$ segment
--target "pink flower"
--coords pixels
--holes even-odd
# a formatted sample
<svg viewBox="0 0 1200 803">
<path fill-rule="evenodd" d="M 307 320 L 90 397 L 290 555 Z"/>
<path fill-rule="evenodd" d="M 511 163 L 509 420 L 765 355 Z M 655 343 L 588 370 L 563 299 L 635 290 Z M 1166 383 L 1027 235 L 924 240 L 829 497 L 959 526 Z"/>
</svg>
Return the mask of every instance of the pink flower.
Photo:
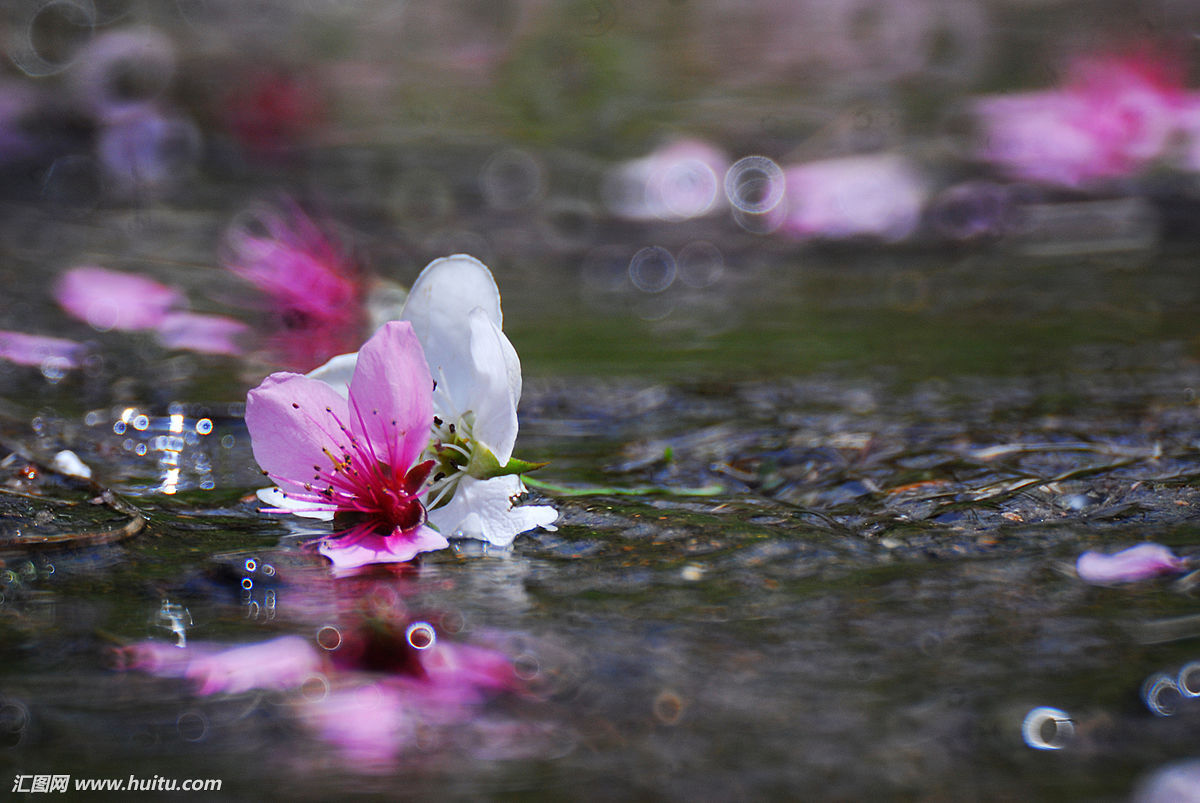
<svg viewBox="0 0 1200 803">
<path fill-rule="evenodd" d="M 263 491 L 259 496 L 275 506 L 271 512 L 286 512 L 329 520 L 340 514 L 352 520 L 350 528 L 338 537 L 324 540 L 319 549 L 341 570 L 372 563 L 409 561 L 419 553 L 448 547 L 445 537 L 426 525 L 426 511 L 420 499 L 434 462 L 415 463 L 429 442 L 433 422 L 432 380 L 420 345 L 409 323 L 392 321 L 385 325 L 361 348 L 346 399 L 322 381 L 297 374 L 275 373 L 248 394 L 245 418 L 257 462 L 279 487 Z"/>
<path fill-rule="evenodd" d="M 1104 55 L 1077 59 L 1070 65 L 1066 85 L 1053 90 L 979 98 L 974 106 L 982 140 L 980 156 L 1016 178 L 1069 187 L 1080 187 L 1101 179 L 1127 176 L 1166 154 L 1185 122 L 1185 100 L 1180 81 L 1167 59 L 1140 54 L 1125 56 Z"/>
<path fill-rule="evenodd" d="M 289 203 L 284 213 L 263 207 L 249 213 L 245 222 L 231 227 L 225 237 L 223 261 L 228 269 L 254 285 L 266 295 L 278 334 L 275 345 L 289 367 L 307 370 L 336 354 L 352 350 L 360 342 L 363 313 L 362 290 L 353 264 L 313 222 L 295 204 Z"/>
<path fill-rule="evenodd" d="M 1106 554 L 1090 551 L 1081 554 L 1076 563 L 1076 570 L 1079 577 L 1087 583 L 1103 585 L 1126 582 L 1132 582 L 1165 574 L 1177 573 L 1186 570 L 1187 563 L 1177 556 L 1167 547 L 1152 543 L 1143 543 L 1112 554 Z"/>
<path fill-rule="evenodd" d="M 21 365 L 40 367 L 47 366 L 68 369 L 78 367 L 85 349 L 84 345 L 67 339 L 43 336 L 12 331 L 0 331 L 0 358 Z"/>
</svg>

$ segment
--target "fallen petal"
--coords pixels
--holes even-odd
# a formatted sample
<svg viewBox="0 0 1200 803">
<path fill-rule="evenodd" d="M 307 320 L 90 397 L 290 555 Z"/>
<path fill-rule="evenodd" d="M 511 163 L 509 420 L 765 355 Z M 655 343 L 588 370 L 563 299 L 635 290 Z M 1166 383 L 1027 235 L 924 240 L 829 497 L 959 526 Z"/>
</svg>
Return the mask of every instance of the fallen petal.
<svg viewBox="0 0 1200 803">
<path fill-rule="evenodd" d="M 1167 547 L 1152 543 L 1144 543 L 1112 554 L 1107 554 L 1090 551 L 1084 553 L 1077 559 L 1076 570 L 1079 577 L 1087 583 L 1102 585 L 1136 581 L 1166 574 L 1177 573 L 1186 570 L 1186 561 L 1178 557 Z"/>
<path fill-rule="evenodd" d="M 135 331 L 151 329 L 161 324 L 171 308 L 183 304 L 184 298 L 179 292 L 147 277 L 108 270 L 97 266 L 81 266 L 68 271 L 61 277 L 54 290 L 55 299 L 67 313 L 99 330 Z"/>
<path fill-rule="evenodd" d="M 75 368 L 79 366 L 85 347 L 84 345 L 70 340 L 11 331 L 0 331 L 0 358 L 22 365 L 40 367 L 51 361 L 64 368 Z"/>
</svg>

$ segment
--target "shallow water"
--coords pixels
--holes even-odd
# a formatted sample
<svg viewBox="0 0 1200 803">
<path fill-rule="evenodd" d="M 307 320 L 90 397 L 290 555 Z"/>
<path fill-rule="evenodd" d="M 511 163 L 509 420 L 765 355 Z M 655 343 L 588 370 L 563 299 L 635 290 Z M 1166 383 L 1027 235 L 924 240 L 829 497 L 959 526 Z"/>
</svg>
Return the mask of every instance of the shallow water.
<svg viewBox="0 0 1200 803">
<path fill-rule="evenodd" d="M 113 644 L 176 635 L 164 604 L 186 609 L 188 639 L 240 644 L 287 632 L 311 637 L 332 620 L 320 560 L 297 548 L 309 530 L 259 513 L 249 491 L 259 483 L 235 395 L 237 364 L 212 358 L 153 357 L 153 345 L 101 333 L 105 363 L 52 385 L 35 369 L 9 368 L 3 438 L 25 456 L 5 463 L 3 753 L 14 773 L 71 773 L 74 777 L 220 777 L 232 798 L 282 793 L 314 800 L 343 790 L 478 797 L 788 797 L 815 788 L 823 798 L 1122 798 L 1149 769 L 1193 754 L 1189 733 L 1200 710 L 1183 698 L 1169 716 L 1154 716 L 1138 696 L 1144 680 L 1196 660 L 1193 584 L 1184 579 L 1096 589 L 1073 576 L 1078 552 L 1155 540 L 1189 556 L 1196 546 L 1198 371 L 1186 334 L 1196 297 L 1180 294 L 1190 269 L 1185 254 L 1148 256 L 1140 265 L 1027 263 L 997 252 L 969 256 L 970 269 L 937 253 L 803 254 L 781 249 L 745 266 L 730 258 L 716 310 L 690 304 L 686 295 L 659 321 L 636 315 L 637 289 L 619 289 L 600 299 L 556 259 L 498 270 L 512 337 L 527 366 L 520 453 L 553 460 L 539 475 L 561 512 L 559 531 L 522 536 L 509 554 L 464 545 L 426 557 L 415 572 L 347 581 L 340 594 L 399 593 L 408 606 L 439 611 L 461 641 L 498 645 L 521 665 L 532 691 L 439 731 L 387 770 L 362 771 L 302 727 L 303 693 L 257 692 L 201 698 L 187 682 L 113 670 Z M 1037 705 L 1066 710 L 1076 727 L 1064 750 L 1034 751 L 1022 741 L 1022 720 Z M 93 486 L 26 469 L 65 447 L 73 448 L 122 499 L 103 505 Z M 895 303 L 896 263 L 938 287 L 916 311 Z M 189 434 L 168 496 L 161 441 L 174 414 Z M 31 546 L 31 538 L 74 535 L 67 548 Z M 188 361 L 172 382 L 162 379 L 170 360 Z M 130 414 L 112 389 L 145 402 Z M 120 534 L 109 543 L 81 540 L 88 533 Z"/>
<path fill-rule="evenodd" d="M 1126 800 L 1155 769 L 1196 756 L 1197 579 L 1190 574 L 1111 587 L 1087 586 L 1073 570 L 1079 553 L 1155 541 L 1194 561 L 1200 553 L 1200 344 L 1193 177 L 1117 180 L 1096 194 L 1035 193 L 1042 217 L 1003 235 L 952 243 L 929 221 L 907 241 L 794 242 L 722 216 L 634 223 L 604 210 L 603 173 L 662 131 L 699 129 L 731 146 L 771 153 L 908 146 L 949 175 L 964 165 L 943 156 L 938 105 L 951 109 L 969 93 L 1030 84 L 1023 46 L 1070 26 L 1070 4 L 981 5 L 1004 22 L 978 44 L 1013 49 L 1006 71 L 932 63 L 922 79 L 891 77 L 893 48 L 851 67 L 765 57 L 744 43 L 716 66 L 701 59 L 713 30 L 772 37 L 769 4 L 742 18 L 717 3 L 674 3 L 663 18 L 619 4 L 562 4 L 572 24 L 540 28 L 515 10 L 470 18 L 447 57 L 420 25 L 404 28 L 398 56 L 387 8 L 321 9 L 327 30 L 264 2 L 242 13 L 251 21 L 290 20 L 292 64 L 319 66 L 355 92 L 301 151 L 245 164 L 217 137 L 184 183 L 131 199 L 37 163 L 9 171 L 0 192 L 0 328 L 75 338 L 88 346 L 79 370 L 0 365 L 0 764 L 19 777 L 222 779 L 222 799 L 326 799 L 342 794 L 451 799 L 715 799 Z M 216 255 L 223 231 L 250 204 L 289 193 L 322 213 L 373 276 L 406 285 L 429 259 L 465 250 L 491 265 L 504 295 L 505 327 L 525 368 L 518 456 L 551 462 L 531 477 L 531 499 L 558 507 L 558 531 L 523 534 L 509 552 L 460 541 L 411 568 L 335 578 L 306 544 L 330 530 L 261 512 L 252 491 L 262 483 L 241 415 L 245 392 L 274 367 L 265 347 L 244 360 L 167 350 L 147 333 L 96 330 L 57 309 L 50 288 L 67 267 L 87 263 L 148 274 L 185 292 L 194 311 L 235 315 L 264 331 L 267 317 Z M 312 723 L 334 684 L 202 695 L 192 680 L 125 670 L 120 647 L 139 642 L 236 645 L 294 634 L 323 649 L 363 604 L 413 613 L 449 643 L 486 646 L 508 656 L 522 686 L 457 716 L 411 711 L 399 749 L 386 760 L 347 754 Z M 230 4 L 177 4 L 186 25 L 139 9 L 181 44 L 180 107 L 196 110 L 243 36 L 220 24 L 240 13 Z M 658 71 L 638 69 L 658 33 L 685 55 Z M 49 164 L 87 133 L 75 122 L 51 128 Z M 51 466 L 69 448 L 94 470 L 92 482 L 66 477 Z M 489 61 L 483 42 L 506 52 L 492 75 L 438 71 Z M 1060 708 L 1064 722 L 1023 731 L 1031 710 Z M 1149 29 L 1172 28 L 1184 4 L 1163 4 Z M 845 126 L 847 111 L 868 111 L 866 126 Z"/>
</svg>

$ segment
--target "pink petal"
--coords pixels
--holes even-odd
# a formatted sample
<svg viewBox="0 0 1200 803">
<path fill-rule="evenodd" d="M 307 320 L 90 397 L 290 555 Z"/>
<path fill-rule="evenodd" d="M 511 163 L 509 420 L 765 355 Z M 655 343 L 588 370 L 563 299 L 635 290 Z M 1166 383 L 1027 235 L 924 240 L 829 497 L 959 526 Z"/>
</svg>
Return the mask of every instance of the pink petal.
<svg viewBox="0 0 1200 803">
<path fill-rule="evenodd" d="M 319 553 L 332 560 L 335 571 L 340 572 L 348 571 L 372 564 L 406 562 L 412 560 L 418 553 L 439 550 L 447 547 L 450 543 L 439 533 L 428 526 L 420 526 L 414 531 L 387 536 L 382 536 L 374 533 L 356 534 L 325 539 L 319 544 Z"/>
<path fill-rule="evenodd" d="M 323 674 L 322 657 L 308 641 L 298 636 L 285 636 L 266 642 L 233 648 L 195 658 L 189 662 L 185 675 L 197 683 L 199 693 L 203 695 L 218 693 L 236 694 L 256 688 L 271 689 L 285 689 L 298 687 L 311 677 Z"/>
<path fill-rule="evenodd" d="M 11 331 L 0 331 L 0 358 L 22 365 L 33 366 L 41 366 L 51 361 L 65 368 L 75 368 L 79 366 L 85 347 L 81 344 L 70 340 Z"/>
<path fill-rule="evenodd" d="M 156 328 L 160 341 L 168 348 L 234 356 L 242 354 L 243 350 L 236 340 L 249 332 L 250 327 L 239 321 L 223 316 L 205 315 L 183 312 L 174 312 L 165 316 Z"/>
<path fill-rule="evenodd" d="M 428 444 L 433 420 L 432 381 L 422 349 L 410 323 L 403 321 L 392 321 L 383 325 L 361 348 L 349 392 L 350 420 L 346 422 L 352 431 L 370 444 L 378 457 L 396 472 L 403 473 L 410 468 Z"/>
<path fill-rule="evenodd" d="M 314 509 L 329 510 L 330 506 L 322 496 L 304 488 L 304 484 L 312 480 L 319 466 L 323 472 L 332 466 L 328 452 L 340 457 L 343 452 L 341 444 L 344 440 L 337 422 L 348 418 L 347 402 L 326 384 L 297 374 L 276 373 L 269 376 L 247 395 L 245 421 L 250 434 L 253 454 L 260 467 L 296 502 L 313 502 Z"/>
<path fill-rule="evenodd" d="M 1086 582 L 1093 584 L 1107 584 L 1138 581 L 1164 574 L 1178 573 L 1186 569 L 1186 561 L 1178 557 L 1167 547 L 1152 543 L 1144 543 L 1112 554 L 1105 554 L 1092 551 L 1085 552 L 1077 559 L 1076 570 L 1079 577 Z"/>
<path fill-rule="evenodd" d="M 323 699 L 308 706 L 304 711 L 307 722 L 327 741 L 331 743 L 360 770 L 381 770 L 390 767 L 402 747 L 412 742 L 415 737 L 415 722 L 402 694 L 382 683 L 355 688 L 335 690 Z"/>
<path fill-rule="evenodd" d="M 158 326 L 172 307 L 182 304 L 185 299 L 179 292 L 147 277 L 117 272 L 94 266 L 82 266 L 70 270 L 61 277 L 55 288 L 54 295 L 61 307 L 71 315 L 102 331 L 109 330 L 132 331 L 149 329 Z"/>
</svg>

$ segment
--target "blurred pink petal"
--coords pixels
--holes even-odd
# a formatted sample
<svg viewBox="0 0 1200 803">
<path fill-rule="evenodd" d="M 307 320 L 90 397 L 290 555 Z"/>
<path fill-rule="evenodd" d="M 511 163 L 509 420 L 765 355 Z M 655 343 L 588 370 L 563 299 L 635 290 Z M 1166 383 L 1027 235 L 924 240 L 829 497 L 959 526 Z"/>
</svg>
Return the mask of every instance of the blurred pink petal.
<svg viewBox="0 0 1200 803">
<path fill-rule="evenodd" d="M 163 317 L 155 329 L 159 339 L 166 347 L 205 353 L 235 356 L 242 354 L 244 350 L 237 341 L 251 330 L 246 324 L 228 317 L 181 312 L 172 312 Z"/>
<path fill-rule="evenodd" d="M 415 740 L 416 722 L 407 707 L 404 694 L 383 682 L 347 689 L 334 690 L 322 699 L 305 706 L 303 713 L 306 721 L 321 737 L 332 744 L 359 770 L 385 770 L 391 767 L 401 749 Z"/>
<path fill-rule="evenodd" d="M 797 237 L 841 238 L 867 236 L 894 242 L 907 238 L 917 227 L 927 195 L 926 181 L 908 160 L 891 153 L 826 160 L 786 168 L 785 217 L 778 231 Z"/>
<path fill-rule="evenodd" d="M 185 300 L 181 293 L 147 277 L 113 271 L 94 266 L 81 266 L 67 271 L 59 280 L 54 291 L 55 298 L 62 308 L 71 315 L 99 330 L 139 331 L 155 328 L 162 323 L 171 309 L 184 304 Z"/>
<path fill-rule="evenodd" d="M 257 287 L 266 296 L 269 312 L 278 331 L 274 346 L 287 367 L 309 370 L 337 354 L 352 351 L 360 344 L 364 314 L 363 291 L 356 266 L 314 222 L 293 203 L 287 203 L 282 211 L 261 207 L 244 213 L 242 221 L 230 227 L 225 236 L 222 260 L 226 268 Z"/>
<path fill-rule="evenodd" d="M 1180 573 L 1186 569 L 1186 561 L 1178 557 L 1167 547 L 1152 543 L 1143 543 L 1112 554 L 1107 554 L 1090 551 L 1084 553 L 1077 559 L 1076 570 L 1079 577 L 1086 582 L 1101 585 L 1136 581 L 1164 574 Z"/>
<path fill-rule="evenodd" d="M 322 657 L 308 641 L 298 636 L 285 636 L 267 642 L 234 648 L 190 659 L 184 676 L 196 682 L 199 693 L 205 695 L 219 693 L 237 694 L 252 689 L 286 689 L 298 687 L 311 677 L 323 674 Z"/>
<path fill-rule="evenodd" d="M 11 331 L 0 330 L 0 358 L 22 365 L 40 367 L 46 365 L 48 361 L 64 368 L 77 368 L 85 350 L 85 345 L 70 340 Z"/>
<path fill-rule="evenodd" d="M 401 563 L 410 561 L 422 552 L 440 550 L 449 546 L 448 540 L 436 530 L 422 525 L 414 530 L 385 535 L 381 535 L 369 530 L 364 532 L 353 530 L 335 537 L 323 539 L 319 545 L 319 553 L 330 559 L 336 572 L 348 572 L 365 566 L 386 563 Z"/>
<path fill-rule="evenodd" d="M 609 174 L 606 187 L 610 209 L 617 215 L 631 220 L 685 220 L 706 215 L 723 207 L 722 180 L 729 166 L 729 158 L 714 146 L 697 139 L 681 139 L 670 143 L 641 158 L 624 162 Z"/>
</svg>

